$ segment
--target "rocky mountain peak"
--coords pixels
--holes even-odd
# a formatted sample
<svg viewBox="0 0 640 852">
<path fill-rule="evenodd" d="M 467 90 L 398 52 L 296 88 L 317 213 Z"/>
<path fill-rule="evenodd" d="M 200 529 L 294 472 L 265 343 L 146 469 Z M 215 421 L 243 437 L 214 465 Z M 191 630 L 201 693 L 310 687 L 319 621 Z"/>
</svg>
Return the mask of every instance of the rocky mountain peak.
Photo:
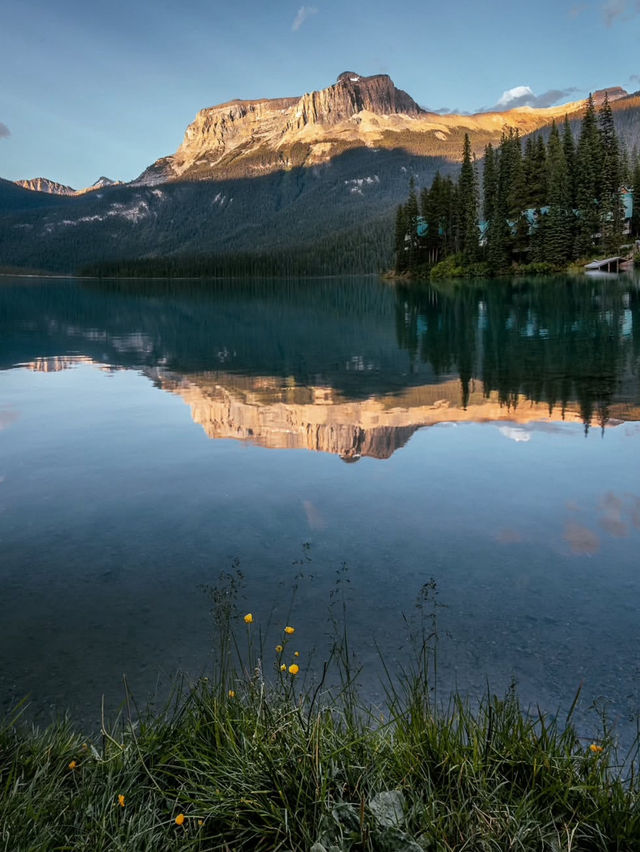
<svg viewBox="0 0 640 852">
<path fill-rule="evenodd" d="M 335 84 L 325 89 L 305 94 L 300 99 L 294 111 L 294 118 L 289 124 L 290 128 L 300 129 L 309 124 L 319 124 L 331 126 L 351 118 L 363 110 L 380 115 L 398 114 L 415 115 L 424 112 L 406 92 L 396 88 L 390 77 L 384 73 L 367 77 L 348 71 L 340 74 Z"/>
<path fill-rule="evenodd" d="M 82 195 L 100 189 L 121 184 L 121 181 L 114 181 L 102 175 L 98 180 L 88 187 L 77 190 L 69 186 L 61 184 L 55 181 L 40 177 L 32 179 L 20 180 L 14 182 L 25 189 L 57 195 L 75 196 Z"/>
<path fill-rule="evenodd" d="M 186 131 L 183 142 L 175 154 L 157 161 L 139 177 L 137 183 L 153 184 L 179 178 L 198 179 L 209 178 L 214 174 L 234 177 L 261 174 L 280 169 L 326 161 L 338 146 L 360 146 L 367 137 L 360 119 L 386 121 L 402 118 L 406 121 L 425 113 L 407 93 L 397 88 L 387 74 L 364 76 L 346 70 L 327 88 L 291 98 L 248 100 L 234 100 L 201 110 Z M 378 138 L 380 128 L 376 128 L 373 135 Z"/>
<path fill-rule="evenodd" d="M 600 106 L 604 102 L 605 96 L 608 96 L 608 100 L 611 102 L 627 96 L 628 92 L 620 86 L 616 86 L 598 90 L 593 93 L 593 98 L 595 106 Z"/>
<path fill-rule="evenodd" d="M 66 195 L 70 196 L 76 194 L 76 190 L 71 187 L 49 179 L 41 177 L 21 180 L 14 181 L 17 185 L 29 190 L 58 195 Z"/>
</svg>

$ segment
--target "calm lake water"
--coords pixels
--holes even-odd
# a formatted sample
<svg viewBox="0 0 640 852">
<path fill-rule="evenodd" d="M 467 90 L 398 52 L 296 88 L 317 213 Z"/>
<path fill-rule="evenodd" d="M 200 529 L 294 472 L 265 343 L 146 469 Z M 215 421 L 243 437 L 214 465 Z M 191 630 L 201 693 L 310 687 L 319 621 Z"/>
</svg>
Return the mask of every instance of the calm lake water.
<svg viewBox="0 0 640 852">
<path fill-rule="evenodd" d="M 394 287 L 372 278 L 292 281 L 106 282 L 0 278 L 0 692 L 4 709 L 28 693 L 37 719 L 69 708 L 74 717 L 93 726 L 99 722 L 101 696 L 114 712 L 121 698 L 122 673 L 141 700 L 180 669 L 198 675 L 209 665 L 213 633 L 206 588 L 237 563 L 244 579 L 240 610 L 251 610 L 271 649 L 285 620 L 293 622 L 303 669 L 319 672 L 330 626 L 330 603 L 336 586 L 345 590 L 350 636 L 364 668 L 364 685 L 376 697 L 377 642 L 393 669 L 409 658 L 405 621 L 415 619 L 419 589 L 433 578 L 438 585 L 439 683 L 476 695 L 518 681 L 523 699 L 550 709 L 567 708 L 582 681 L 585 710 L 592 700 L 606 701 L 622 729 L 640 706 L 640 280 L 624 277 L 476 283 L 449 290 Z"/>
</svg>

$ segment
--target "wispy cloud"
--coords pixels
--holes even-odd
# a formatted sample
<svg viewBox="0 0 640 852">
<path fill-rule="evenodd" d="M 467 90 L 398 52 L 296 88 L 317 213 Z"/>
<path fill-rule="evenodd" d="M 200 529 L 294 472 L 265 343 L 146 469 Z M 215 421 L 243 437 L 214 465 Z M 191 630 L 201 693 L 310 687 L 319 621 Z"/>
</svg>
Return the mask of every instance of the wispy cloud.
<svg viewBox="0 0 640 852">
<path fill-rule="evenodd" d="M 311 6 L 301 6 L 298 11 L 291 27 L 292 31 L 298 31 L 305 21 L 310 17 L 318 13 L 318 8 Z"/>
<path fill-rule="evenodd" d="M 640 83 L 640 74 L 634 74 L 629 77 L 629 82 L 633 82 Z"/>
<path fill-rule="evenodd" d="M 501 112 L 526 106 L 537 108 L 549 107 L 569 97 L 579 91 L 574 87 L 567 88 L 562 90 L 554 89 L 549 90 L 539 95 L 535 94 L 529 86 L 517 86 L 504 91 L 497 103 L 491 107 L 482 107 L 479 112 Z"/>
<path fill-rule="evenodd" d="M 640 0 L 608 0 L 603 5 L 602 9 L 606 25 L 611 26 L 617 20 L 628 20 L 636 15 L 640 14 Z"/>
<path fill-rule="evenodd" d="M 0 122 L 0 138 L 5 138 L 10 137 L 11 133 L 9 129 L 4 123 Z"/>
<path fill-rule="evenodd" d="M 462 110 L 458 108 L 440 107 L 442 108 L 431 108 L 427 106 L 423 106 L 422 108 L 431 113 L 443 115 L 470 115 L 471 113 L 466 110 Z"/>
</svg>

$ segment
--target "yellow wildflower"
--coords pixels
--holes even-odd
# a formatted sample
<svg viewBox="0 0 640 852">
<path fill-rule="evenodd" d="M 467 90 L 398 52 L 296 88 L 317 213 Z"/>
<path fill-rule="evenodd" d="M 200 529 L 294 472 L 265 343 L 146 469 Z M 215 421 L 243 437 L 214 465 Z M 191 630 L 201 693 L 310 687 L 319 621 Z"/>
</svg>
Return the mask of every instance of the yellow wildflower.
<svg viewBox="0 0 640 852">
<path fill-rule="evenodd" d="M 177 815 L 175 819 L 175 823 L 179 826 L 183 824 L 185 820 L 185 814 L 181 813 Z"/>
<path fill-rule="evenodd" d="M 590 751 L 594 753 L 599 753 L 603 752 L 603 747 L 598 745 L 594 743 L 592 743 L 589 747 Z"/>
<path fill-rule="evenodd" d="M 72 760 L 68 765 L 68 767 L 70 770 L 74 770 L 77 766 L 77 764 L 76 760 Z"/>
<path fill-rule="evenodd" d="M 231 688 L 228 692 L 228 697 L 232 699 L 235 698 L 235 691 L 232 689 Z"/>
<path fill-rule="evenodd" d="M 282 653 L 283 649 L 283 645 L 279 644 L 275 647 L 275 651 L 279 654 Z"/>
<path fill-rule="evenodd" d="M 294 657 L 298 657 L 300 656 L 300 652 L 299 651 L 295 651 L 294 653 Z"/>
<path fill-rule="evenodd" d="M 285 633 L 290 635 L 294 633 L 295 632 L 295 628 L 291 626 L 287 626 L 283 629 Z"/>
<path fill-rule="evenodd" d="M 253 617 L 252 613 L 247 613 L 244 617 L 244 619 L 245 623 L 250 624 L 253 622 Z"/>
<path fill-rule="evenodd" d="M 200 826 L 200 827 L 204 825 L 204 820 L 200 819 L 198 821 L 198 826 Z"/>
<path fill-rule="evenodd" d="M 118 802 L 121 807 L 124 807 L 125 805 L 125 796 L 121 794 L 118 797 Z"/>
<path fill-rule="evenodd" d="M 282 671 L 286 671 L 286 664 L 281 664 L 280 669 Z"/>
<path fill-rule="evenodd" d="M 299 666 L 295 663 L 289 666 L 289 673 L 293 675 L 297 675 L 299 671 Z"/>
</svg>

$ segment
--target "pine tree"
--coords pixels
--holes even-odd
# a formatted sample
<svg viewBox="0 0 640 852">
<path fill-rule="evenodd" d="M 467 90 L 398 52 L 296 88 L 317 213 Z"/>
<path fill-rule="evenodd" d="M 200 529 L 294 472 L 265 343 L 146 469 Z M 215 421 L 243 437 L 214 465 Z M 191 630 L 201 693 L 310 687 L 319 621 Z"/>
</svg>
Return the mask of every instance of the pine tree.
<svg viewBox="0 0 640 852">
<path fill-rule="evenodd" d="M 578 216 L 576 231 L 576 256 L 587 256 L 591 253 L 600 230 L 600 220 L 599 209 L 602 167 L 602 146 L 593 98 L 590 93 L 582 120 L 581 132 L 576 152 L 576 201 Z"/>
<path fill-rule="evenodd" d="M 478 256 L 479 237 L 478 214 L 478 202 L 477 179 L 471 153 L 471 145 L 469 135 L 465 134 L 464 140 L 462 165 L 458 185 L 459 220 L 458 225 L 458 245 L 466 263 L 474 262 Z"/>
<path fill-rule="evenodd" d="M 539 208 L 547 204 L 547 188 L 546 147 L 542 136 L 537 134 L 536 138 L 530 135 L 527 139 L 523 159 L 523 168 L 525 184 L 524 199 L 524 208 Z"/>
<path fill-rule="evenodd" d="M 601 227 L 605 251 L 616 251 L 622 239 L 623 217 L 623 210 L 620 193 L 621 183 L 621 166 L 619 146 L 615 129 L 613 115 L 606 92 L 605 97 L 599 113 L 599 121 L 602 157 L 601 194 Z"/>
<path fill-rule="evenodd" d="M 483 218 L 488 223 L 492 216 L 495 205 L 497 186 L 497 173 L 496 154 L 490 142 L 485 148 L 484 161 L 483 186 Z"/>
<path fill-rule="evenodd" d="M 562 140 L 563 150 L 568 176 L 568 189 L 572 210 L 576 205 L 576 178 L 575 173 L 576 169 L 575 160 L 576 155 L 575 150 L 575 144 L 572 129 L 567 115 L 565 114 Z"/>
<path fill-rule="evenodd" d="M 526 207 L 534 206 L 531 190 L 535 180 L 534 174 L 535 172 L 535 148 L 533 135 L 529 135 L 526 140 L 523 156 L 523 166 L 525 183 L 527 192 L 526 195 Z"/>
<path fill-rule="evenodd" d="M 508 220 L 509 211 L 508 200 L 512 169 L 513 130 L 511 128 L 508 135 L 503 134 L 499 150 L 498 159 L 497 178 L 494 207 L 487 231 L 487 259 L 491 272 L 495 274 L 505 271 L 509 266 L 511 258 L 511 232 Z"/>
<path fill-rule="evenodd" d="M 515 220 L 526 207 L 527 193 L 522 155 L 520 135 L 517 129 L 510 128 L 505 144 L 501 153 L 501 160 L 506 153 L 505 172 L 507 187 L 507 205 L 508 215 Z"/>
<path fill-rule="evenodd" d="M 547 165 L 549 191 L 548 196 L 549 211 L 545 224 L 544 244 L 545 250 L 545 259 L 557 266 L 565 264 L 571 255 L 573 236 L 572 222 L 573 216 L 569 185 L 569 178 L 565 154 L 565 148 L 554 120 L 549 138 Z"/>
</svg>

